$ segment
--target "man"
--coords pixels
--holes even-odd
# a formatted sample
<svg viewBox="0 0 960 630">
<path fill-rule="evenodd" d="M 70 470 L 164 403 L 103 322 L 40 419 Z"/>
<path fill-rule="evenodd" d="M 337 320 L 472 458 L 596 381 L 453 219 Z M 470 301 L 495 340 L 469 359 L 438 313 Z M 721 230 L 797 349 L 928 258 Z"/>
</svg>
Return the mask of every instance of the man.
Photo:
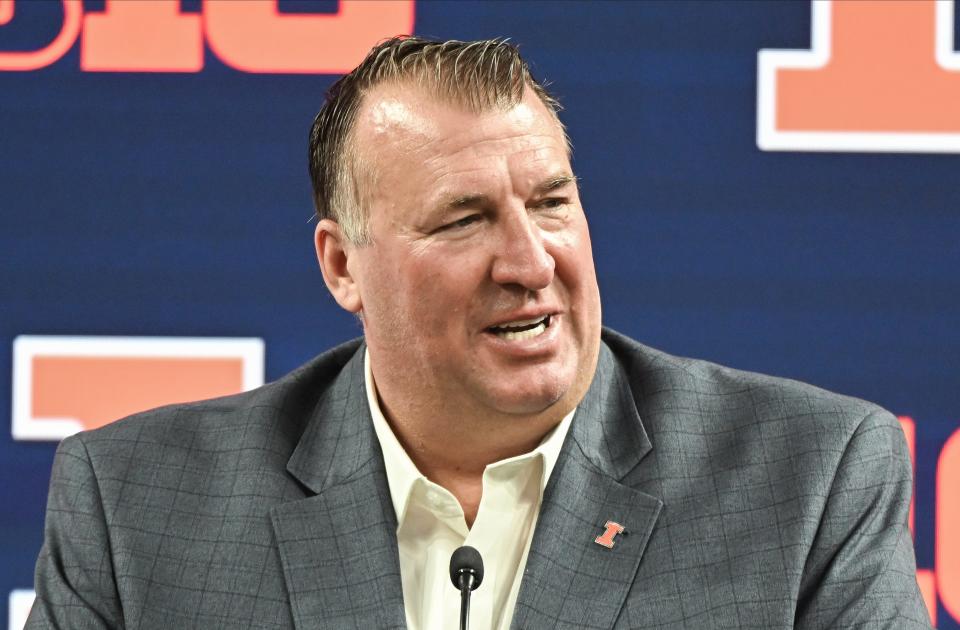
<svg viewBox="0 0 960 630">
<path fill-rule="evenodd" d="M 319 218 L 315 245 L 326 285 L 340 306 L 360 317 L 365 337 L 334 349 L 279 381 L 240 396 L 155 410 L 64 441 L 57 454 L 30 627 L 456 628 L 459 599 L 445 572 L 451 551 L 465 542 L 481 550 L 487 574 L 473 598 L 474 628 L 928 628 L 906 522 L 912 481 L 904 441 L 894 417 L 870 404 L 808 386 L 665 355 L 601 327 L 600 304 L 587 226 L 555 101 L 532 78 L 516 50 L 503 42 L 441 43 L 412 38 L 388 40 L 333 88 L 311 132 L 311 166 Z"/>
</svg>

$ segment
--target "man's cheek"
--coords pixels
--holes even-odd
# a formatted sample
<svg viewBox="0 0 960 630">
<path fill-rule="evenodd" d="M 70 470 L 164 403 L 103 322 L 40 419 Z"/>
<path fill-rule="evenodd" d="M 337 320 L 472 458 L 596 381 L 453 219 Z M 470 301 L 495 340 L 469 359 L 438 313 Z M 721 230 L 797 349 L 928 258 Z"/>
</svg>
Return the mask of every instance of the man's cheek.
<svg viewBox="0 0 960 630">
<path fill-rule="evenodd" d="M 411 300 L 407 303 L 406 310 L 410 317 L 410 324 L 416 328 L 412 332 L 416 337 L 434 339 L 448 336 L 448 331 L 454 326 L 462 311 L 458 306 L 450 301 L 449 297 L 436 282 L 422 282 L 413 286 L 407 296 Z"/>
</svg>

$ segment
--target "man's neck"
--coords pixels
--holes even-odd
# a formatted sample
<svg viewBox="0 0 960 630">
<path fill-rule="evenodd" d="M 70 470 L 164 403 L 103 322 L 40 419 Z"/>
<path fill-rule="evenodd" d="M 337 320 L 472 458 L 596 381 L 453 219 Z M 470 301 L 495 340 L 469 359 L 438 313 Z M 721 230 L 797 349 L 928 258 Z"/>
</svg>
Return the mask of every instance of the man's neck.
<svg viewBox="0 0 960 630">
<path fill-rule="evenodd" d="M 529 416 L 506 416 L 486 415 L 480 418 L 464 412 L 456 413 L 445 405 L 438 405 L 435 410 L 425 407 L 397 406 L 380 394 L 378 398 L 380 407 L 395 436 L 418 469 L 427 478 L 450 491 L 462 506 L 468 527 L 473 524 L 482 496 L 482 480 L 484 471 L 489 464 L 534 450 L 547 434 L 558 425 L 569 410 L 551 408 L 546 412 Z"/>
</svg>

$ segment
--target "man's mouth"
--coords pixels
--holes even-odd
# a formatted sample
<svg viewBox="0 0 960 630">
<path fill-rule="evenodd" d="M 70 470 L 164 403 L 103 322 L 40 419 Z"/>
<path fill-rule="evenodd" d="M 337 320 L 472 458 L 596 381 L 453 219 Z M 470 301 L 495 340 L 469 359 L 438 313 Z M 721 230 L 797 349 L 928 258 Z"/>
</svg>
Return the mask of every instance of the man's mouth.
<svg viewBox="0 0 960 630">
<path fill-rule="evenodd" d="M 544 332 L 550 326 L 551 316 L 547 316 L 525 320 L 517 320 L 490 327 L 486 330 L 496 335 L 502 339 L 510 341 L 530 339 L 538 336 Z"/>
</svg>

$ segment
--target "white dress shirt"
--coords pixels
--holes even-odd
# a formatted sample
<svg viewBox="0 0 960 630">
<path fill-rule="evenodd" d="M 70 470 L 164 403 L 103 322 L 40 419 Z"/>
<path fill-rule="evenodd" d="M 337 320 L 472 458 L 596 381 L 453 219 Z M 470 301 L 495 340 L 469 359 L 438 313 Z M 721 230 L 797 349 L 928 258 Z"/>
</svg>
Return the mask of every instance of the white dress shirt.
<svg viewBox="0 0 960 630">
<path fill-rule="evenodd" d="M 474 546 L 485 561 L 483 582 L 471 595 L 470 626 L 477 630 L 507 630 L 510 625 L 545 486 L 554 467 L 575 411 L 570 412 L 534 451 L 490 464 L 485 468 L 482 479 L 482 497 L 473 526 L 468 529 L 461 505 L 450 492 L 421 474 L 393 433 L 380 408 L 367 351 L 365 358 L 365 377 L 366 391 L 374 426 L 383 454 L 391 497 L 398 521 L 397 538 L 407 626 L 409 630 L 449 630 L 459 627 L 460 594 L 449 578 L 449 560 L 453 551 L 463 545 Z"/>
</svg>

